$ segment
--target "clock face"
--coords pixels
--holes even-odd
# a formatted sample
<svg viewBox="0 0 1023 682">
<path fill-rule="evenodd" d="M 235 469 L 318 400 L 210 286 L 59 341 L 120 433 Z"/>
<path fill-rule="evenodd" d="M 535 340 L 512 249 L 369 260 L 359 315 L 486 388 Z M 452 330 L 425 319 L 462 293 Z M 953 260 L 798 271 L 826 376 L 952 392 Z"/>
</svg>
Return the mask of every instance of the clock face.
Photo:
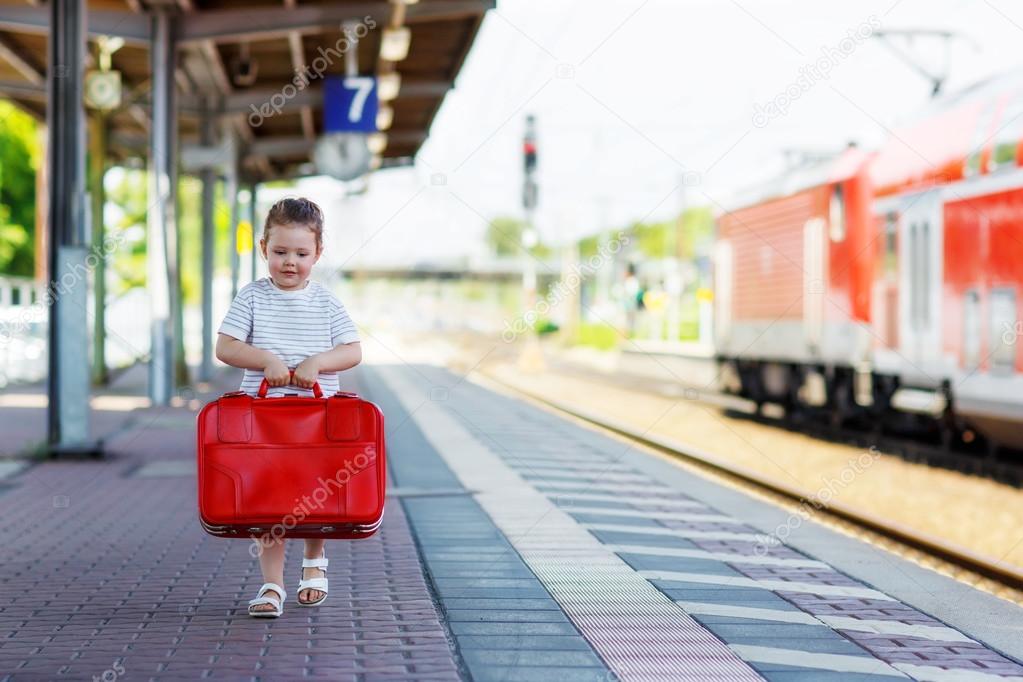
<svg viewBox="0 0 1023 682">
<path fill-rule="evenodd" d="M 86 104 L 93 109 L 110 110 L 119 107 L 121 98 L 121 73 L 116 71 L 91 71 L 86 76 L 84 87 L 84 93 Z"/>
<path fill-rule="evenodd" d="M 314 150 L 314 161 L 318 172 L 344 181 L 353 180 L 367 173 L 370 169 L 370 163 L 372 155 L 368 147 L 366 134 L 357 133 L 331 133 L 320 137 Z"/>
</svg>

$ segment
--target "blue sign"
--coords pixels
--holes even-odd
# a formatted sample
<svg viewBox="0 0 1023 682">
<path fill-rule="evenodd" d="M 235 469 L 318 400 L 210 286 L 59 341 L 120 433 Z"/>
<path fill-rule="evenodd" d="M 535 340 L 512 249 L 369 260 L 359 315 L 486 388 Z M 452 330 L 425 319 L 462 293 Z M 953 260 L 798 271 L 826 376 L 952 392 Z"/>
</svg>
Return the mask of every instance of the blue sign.
<svg viewBox="0 0 1023 682">
<path fill-rule="evenodd" d="M 376 78 L 369 76 L 354 76 L 350 77 L 329 77 L 324 80 L 324 132 L 373 132 L 377 130 L 376 121 L 378 109 L 378 99 Z"/>
</svg>

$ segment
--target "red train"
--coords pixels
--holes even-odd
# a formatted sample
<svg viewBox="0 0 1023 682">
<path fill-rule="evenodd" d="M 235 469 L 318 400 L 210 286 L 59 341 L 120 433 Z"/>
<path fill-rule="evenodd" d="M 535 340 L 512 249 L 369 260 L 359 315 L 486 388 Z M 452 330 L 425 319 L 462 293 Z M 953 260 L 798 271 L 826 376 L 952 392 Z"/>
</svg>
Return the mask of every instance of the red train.
<svg viewBox="0 0 1023 682">
<path fill-rule="evenodd" d="M 869 154 L 852 147 L 829 161 L 794 171 L 759 192 L 758 198 L 719 216 L 715 259 L 716 341 L 724 389 L 762 403 L 781 403 L 791 412 L 825 414 L 836 424 L 851 420 L 880 425 L 888 423 L 932 430 L 946 442 L 983 435 L 987 443 L 1023 449 L 1023 327 L 1019 310 L 1023 281 L 1023 77 L 1000 77 L 932 105 L 916 123 L 892 134 L 882 148 Z"/>
</svg>

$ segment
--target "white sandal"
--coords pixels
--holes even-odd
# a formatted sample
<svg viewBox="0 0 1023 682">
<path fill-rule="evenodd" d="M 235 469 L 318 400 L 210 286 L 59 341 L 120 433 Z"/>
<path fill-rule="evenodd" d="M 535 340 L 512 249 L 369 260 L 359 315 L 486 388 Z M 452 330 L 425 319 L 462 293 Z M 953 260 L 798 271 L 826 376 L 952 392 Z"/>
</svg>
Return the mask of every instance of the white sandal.
<svg viewBox="0 0 1023 682">
<path fill-rule="evenodd" d="M 296 600 L 299 605 L 306 607 L 316 606 L 322 603 L 326 598 L 328 590 L 328 581 L 326 577 L 301 579 L 296 594 Z M 311 568 L 317 568 L 323 570 L 327 568 L 329 561 L 324 555 L 319 558 L 303 558 L 302 565 L 302 569 Z M 305 589 L 317 590 L 323 592 L 323 596 L 317 600 L 308 602 L 300 600 L 298 596 Z"/>
<path fill-rule="evenodd" d="M 276 618 L 282 615 L 283 611 L 283 605 L 286 598 L 286 592 L 282 587 L 274 583 L 267 583 L 262 585 L 255 599 L 250 600 L 248 611 L 249 615 L 255 617 Z M 275 606 L 275 610 L 260 610 L 254 611 L 253 607 L 264 604 L 269 604 Z M 272 596 L 263 596 L 269 591 L 277 592 L 279 599 Z"/>
</svg>

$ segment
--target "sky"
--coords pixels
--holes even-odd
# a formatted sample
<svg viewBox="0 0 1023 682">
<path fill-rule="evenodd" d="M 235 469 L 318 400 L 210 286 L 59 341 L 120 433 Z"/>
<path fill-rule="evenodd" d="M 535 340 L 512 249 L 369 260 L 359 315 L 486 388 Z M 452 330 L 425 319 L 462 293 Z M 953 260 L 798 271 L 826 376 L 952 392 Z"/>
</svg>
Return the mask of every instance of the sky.
<svg viewBox="0 0 1023 682">
<path fill-rule="evenodd" d="M 786 151 L 832 152 L 852 141 L 871 149 L 929 102 L 931 84 L 876 37 L 877 31 L 905 29 L 949 30 L 956 34 L 949 43 L 926 36 L 896 43 L 932 72 L 947 71 L 947 93 L 1007 70 L 1023 70 L 1023 5 L 1005 0 L 863 0 L 853 2 L 791 0 L 498 0 L 497 9 L 489 11 L 453 90 L 448 93 L 413 167 L 374 173 L 364 194 L 347 198 L 342 184 L 326 178 L 303 179 L 298 190 L 324 203 L 328 226 L 326 262 L 344 266 L 459 262 L 487 257 L 482 237 L 488 221 L 497 216 L 521 217 L 522 139 L 527 113 L 537 116 L 540 200 L 535 219 L 542 240 L 555 245 L 639 221 L 665 220 L 676 215 L 683 206 L 708 205 L 720 211 L 739 190 L 782 170 Z"/>
</svg>

